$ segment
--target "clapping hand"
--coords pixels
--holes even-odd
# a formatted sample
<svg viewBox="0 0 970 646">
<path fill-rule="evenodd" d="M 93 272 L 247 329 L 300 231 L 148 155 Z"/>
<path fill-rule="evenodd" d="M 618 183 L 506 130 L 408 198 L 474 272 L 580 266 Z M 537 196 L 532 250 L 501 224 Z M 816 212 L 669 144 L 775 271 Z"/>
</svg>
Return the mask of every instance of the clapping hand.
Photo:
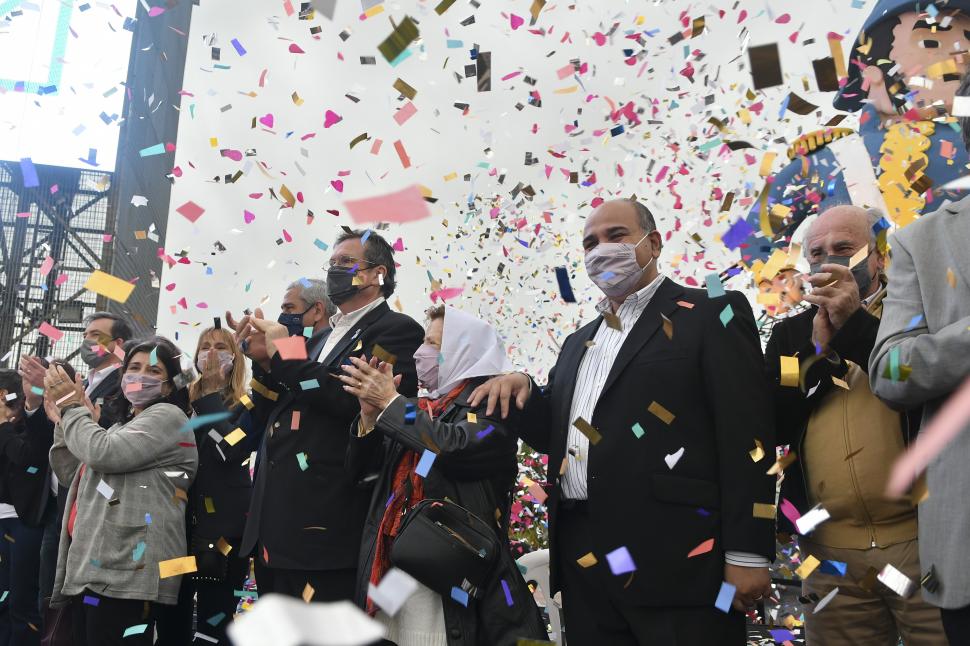
<svg viewBox="0 0 970 646">
<path fill-rule="evenodd" d="M 337 376 L 344 384 L 344 389 L 358 398 L 361 408 L 361 415 L 366 426 L 371 426 L 376 418 L 390 403 L 397 395 L 397 388 L 401 381 L 402 375 L 393 376 L 393 366 L 385 362 L 380 362 L 376 357 L 372 357 L 369 362 L 357 357 L 349 357 L 350 364 L 346 364 L 341 367 L 346 374 Z"/>
<path fill-rule="evenodd" d="M 227 372 L 222 369 L 219 359 L 218 351 L 213 347 L 208 350 L 206 354 L 206 359 L 200 379 L 200 385 L 203 395 L 207 395 L 220 392 L 225 388 L 228 382 L 228 376 L 231 370 Z"/>
</svg>

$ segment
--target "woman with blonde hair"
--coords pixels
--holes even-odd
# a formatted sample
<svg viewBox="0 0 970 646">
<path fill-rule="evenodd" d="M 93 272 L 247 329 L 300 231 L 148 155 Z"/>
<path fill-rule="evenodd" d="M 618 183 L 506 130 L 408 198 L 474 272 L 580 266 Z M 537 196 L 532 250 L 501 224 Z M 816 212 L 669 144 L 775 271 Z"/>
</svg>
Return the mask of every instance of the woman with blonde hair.
<svg viewBox="0 0 970 646">
<path fill-rule="evenodd" d="M 231 333 L 222 327 L 210 327 L 200 334 L 195 354 L 195 364 L 201 376 L 187 387 L 194 415 L 194 430 L 199 456 L 199 467 L 195 481 L 190 491 L 187 523 L 189 552 L 196 557 L 198 572 L 183 578 L 178 605 L 168 610 L 159 622 L 159 645 L 180 645 L 192 643 L 192 600 L 195 595 L 197 623 L 195 632 L 205 636 L 208 643 L 229 644 L 225 629 L 232 619 L 238 599 L 234 590 L 241 590 L 249 572 L 249 559 L 238 553 L 252 490 L 248 458 L 258 445 L 257 428 L 242 401 L 246 394 L 247 372 L 245 360 Z"/>
</svg>

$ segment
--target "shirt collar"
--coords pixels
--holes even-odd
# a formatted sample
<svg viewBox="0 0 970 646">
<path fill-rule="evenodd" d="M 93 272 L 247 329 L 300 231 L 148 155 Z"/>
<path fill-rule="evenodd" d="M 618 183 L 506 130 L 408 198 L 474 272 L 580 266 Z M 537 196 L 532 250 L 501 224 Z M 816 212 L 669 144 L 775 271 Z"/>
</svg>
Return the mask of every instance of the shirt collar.
<svg viewBox="0 0 970 646">
<path fill-rule="evenodd" d="M 343 320 L 345 325 L 351 325 L 358 321 L 365 315 L 385 302 L 385 298 L 382 296 L 364 306 L 346 314 L 338 310 L 330 319 L 330 326 L 333 330 Z"/>
<path fill-rule="evenodd" d="M 665 278 L 664 274 L 658 274 L 656 278 L 647 285 L 636 292 L 629 295 L 622 304 L 621 307 L 631 305 L 636 309 L 641 310 L 647 305 L 662 283 Z M 596 305 L 597 312 L 601 314 L 610 311 L 610 300 L 607 296 Z"/>
</svg>

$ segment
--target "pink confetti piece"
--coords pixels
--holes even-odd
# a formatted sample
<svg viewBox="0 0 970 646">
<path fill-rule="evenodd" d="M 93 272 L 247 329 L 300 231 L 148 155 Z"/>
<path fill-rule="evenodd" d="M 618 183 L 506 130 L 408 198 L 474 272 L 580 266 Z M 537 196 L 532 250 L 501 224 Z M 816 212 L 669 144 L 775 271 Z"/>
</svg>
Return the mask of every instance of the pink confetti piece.
<svg viewBox="0 0 970 646">
<path fill-rule="evenodd" d="M 65 334 L 46 321 L 41 323 L 38 329 L 39 333 L 50 338 L 53 342 L 59 341 Z"/>
<path fill-rule="evenodd" d="M 194 224 L 204 212 L 204 209 L 192 201 L 190 200 L 176 209 L 177 212 Z"/>
<path fill-rule="evenodd" d="M 46 276 L 50 272 L 53 267 L 55 261 L 51 256 L 47 256 L 43 262 L 39 270 L 41 276 Z"/>
<path fill-rule="evenodd" d="M 295 54 L 303 54 L 306 52 L 295 43 L 291 43 L 289 46 L 288 51 Z"/>
<path fill-rule="evenodd" d="M 409 157 L 405 149 L 401 140 L 397 140 L 393 144 L 401 163 L 403 168 L 408 168 L 412 165 Z"/>
<path fill-rule="evenodd" d="M 331 186 L 338 192 L 343 192 L 344 184 L 342 180 L 339 179 L 330 181 Z"/>
<path fill-rule="evenodd" d="M 379 154 L 382 144 L 383 143 L 381 139 L 375 139 L 371 147 L 370 153 L 373 155 Z"/>
<path fill-rule="evenodd" d="M 247 210 L 244 210 L 244 221 L 247 225 L 248 224 L 252 223 L 255 219 L 255 214 Z"/>
<path fill-rule="evenodd" d="M 274 117 L 272 113 L 268 113 L 258 119 L 259 123 L 269 128 L 273 128 L 275 121 Z"/>
<path fill-rule="evenodd" d="M 393 115 L 394 120 L 400 125 L 402 125 L 410 119 L 418 110 L 410 100 Z"/>
<path fill-rule="evenodd" d="M 61 273 L 55 280 L 54 284 L 55 286 L 59 286 L 66 282 L 68 279 L 68 275 L 65 273 Z"/>
<path fill-rule="evenodd" d="M 575 68 L 572 64 L 568 64 L 557 71 L 558 79 L 564 79 L 574 74 Z"/>
<path fill-rule="evenodd" d="M 524 24 L 524 19 L 516 14 L 510 14 L 510 23 L 512 30 L 516 30 Z"/>
<path fill-rule="evenodd" d="M 164 7 L 154 6 L 149 9 L 148 14 L 149 17 L 156 17 L 163 14 L 166 11 Z"/>
<path fill-rule="evenodd" d="M 443 301 L 459 296 L 463 291 L 464 287 L 454 287 L 452 288 L 444 288 L 431 292 L 430 297 L 433 303 L 436 303 L 439 298 Z"/>
<path fill-rule="evenodd" d="M 413 185 L 396 192 L 364 199 L 344 201 L 344 205 L 355 223 L 374 222 L 409 222 L 422 219 L 431 215 L 428 204 L 424 199 L 419 188 Z"/>
<path fill-rule="evenodd" d="M 328 109 L 325 114 L 324 124 L 324 128 L 329 128 L 334 125 L 342 121 L 342 117 L 333 111 Z"/>
</svg>

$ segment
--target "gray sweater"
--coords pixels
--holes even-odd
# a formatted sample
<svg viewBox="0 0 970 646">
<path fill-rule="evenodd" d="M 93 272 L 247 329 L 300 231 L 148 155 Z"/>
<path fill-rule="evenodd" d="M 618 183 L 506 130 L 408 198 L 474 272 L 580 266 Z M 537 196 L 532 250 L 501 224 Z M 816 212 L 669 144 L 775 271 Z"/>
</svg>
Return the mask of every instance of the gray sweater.
<svg viewBox="0 0 970 646">
<path fill-rule="evenodd" d="M 177 603 L 180 576 L 159 579 L 159 561 L 186 556 L 185 495 L 176 495 L 177 489 L 187 492 L 199 464 L 193 432 L 183 430 L 188 417 L 172 404 L 154 404 L 124 425 L 117 424 L 106 431 L 93 421 L 86 407 L 69 409 L 55 428 L 49 462 L 61 483 L 70 483 L 61 532 L 52 604 L 59 607 L 86 588 L 112 598 L 145 600 L 169 605 Z M 67 530 L 71 508 L 77 501 L 77 515 L 71 539 Z M 77 477 L 82 464 L 86 466 L 82 475 Z"/>
</svg>

